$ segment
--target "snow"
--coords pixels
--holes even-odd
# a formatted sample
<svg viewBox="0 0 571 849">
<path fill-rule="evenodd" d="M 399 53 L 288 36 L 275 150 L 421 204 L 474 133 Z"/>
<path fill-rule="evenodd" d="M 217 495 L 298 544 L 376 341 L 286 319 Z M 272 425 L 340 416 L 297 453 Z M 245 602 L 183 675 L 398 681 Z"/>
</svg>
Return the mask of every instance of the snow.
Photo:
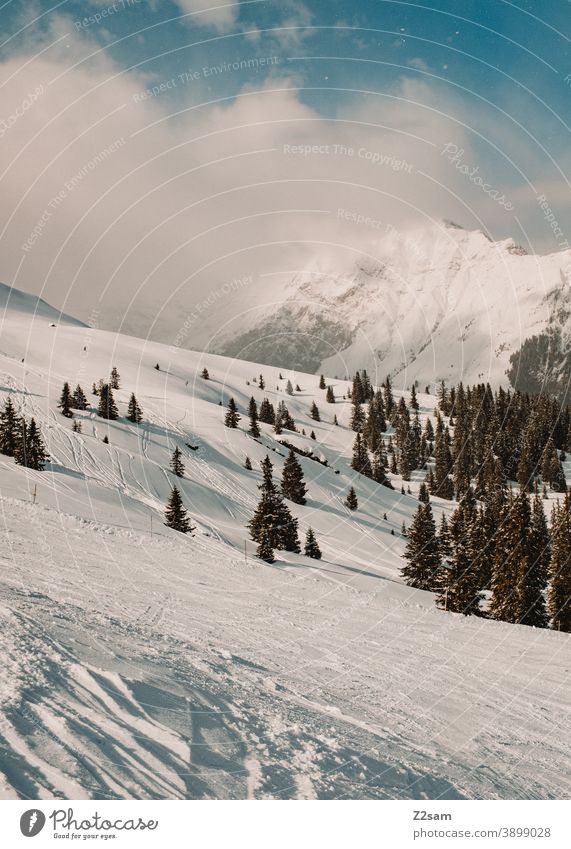
<svg viewBox="0 0 571 849">
<path fill-rule="evenodd" d="M 399 576 L 403 543 L 399 529 L 414 513 L 421 472 L 411 483 L 412 497 L 380 487 L 349 469 L 352 435 L 348 428 L 349 403 L 341 400 L 347 384 L 333 380 L 338 403 L 328 405 L 315 377 L 248 363 L 170 347 L 82 326 L 28 309 L 21 293 L 23 309 L 4 308 L 0 351 L 0 386 L 27 415 L 35 415 L 48 442 L 52 461 L 43 473 L 16 467 L 11 459 L 0 456 L 2 559 L 0 574 L 0 797 L 34 798 L 562 798 L 569 793 L 568 697 L 569 643 L 568 635 L 447 614 L 436 609 L 433 596 L 404 586 Z M 259 442 L 246 435 L 246 417 L 237 431 L 223 427 L 224 405 L 231 395 L 244 415 L 250 395 L 286 401 L 299 426 L 316 433 L 318 441 L 286 431 L 282 437 L 327 459 L 329 467 L 301 457 L 309 492 L 307 506 L 290 505 L 304 533 L 311 524 L 324 554 L 320 562 L 289 553 L 270 566 L 256 559 L 245 528 L 258 499 L 259 461 L 269 452 L 278 478 L 287 451 L 264 424 Z M 108 375 L 113 364 L 120 370 L 122 388 L 115 393 L 122 415 L 133 390 L 144 412 L 144 423 L 105 422 L 90 411 L 76 415 L 84 430 L 77 435 L 56 407 L 63 380 L 81 383 L 89 398 L 92 382 Z M 197 530 L 190 538 L 163 525 L 163 509 L 174 479 L 167 470 L 174 445 L 180 446 L 186 468 L 184 480 L 176 479 Z M 351 483 L 358 489 L 359 511 L 350 513 L 342 502 Z M 432 414 L 434 397 L 420 394 L 422 418 Z M 302 388 L 293 398 L 285 394 L 287 378 Z M 308 416 L 314 398 L 322 414 L 320 424 Z M 262 372 L 268 388 L 262 393 L 251 380 Z M 436 519 L 451 506 L 434 499 Z M 255 470 L 243 468 L 248 454 Z M 205 365 L 212 380 L 199 377 Z"/>
<path fill-rule="evenodd" d="M 392 374 L 396 386 L 408 388 L 415 379 L 423 386 L 444 380 L 451 384 L 462 380 L 468 383 L 489 382 L 494 386 L 505 385 L 510 355 L 519 349 L 525 339 L 551 326 L 561 329 L 566 340 L 569 336 L 571 253 L 570 249 L 544 256 L 523 254 L 511 240 L 492 242 L 481 231 L 468 231 L 449 225 L 434 224 L 402 233 L 392 229 L 380 236 L 371 256 L 354 261 L 345 269 L 312 266 L 292 277 L 266 307 L 244 310 L 238 317 L 226 318 L 227 336 L 217 343 L 221 353 L 240 352 L 243 342 L 247 350 L 259 350 L 259 358 L 270 362 L 275 341 L 263 342 L 268 320 L 281 323 L 281 332 L 291 335 L 292 355 L 303 362 L 303 351 L 315 338 L 325 338 L 330 344 L 327 354 L 312 366 L 316 373 L 345 376 L 365 367 L 377 382 Z M 333 334 L 323 324 L 325 318 L 345 332 Z M 244 333 L 258 327 L 260 340 L 255 343 Z M 280 281 L 272 279 L 272 294 Z M 217 332 L 209 326 L 210 338 Z"/>
</svg>

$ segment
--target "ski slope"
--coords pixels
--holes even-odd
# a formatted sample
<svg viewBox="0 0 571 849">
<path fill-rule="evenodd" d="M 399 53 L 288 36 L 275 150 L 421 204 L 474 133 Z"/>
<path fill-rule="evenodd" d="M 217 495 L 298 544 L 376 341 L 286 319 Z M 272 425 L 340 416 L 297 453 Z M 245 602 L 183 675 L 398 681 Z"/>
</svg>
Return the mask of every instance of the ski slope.
<svg viewBox="0 0 571 849">
<path fill-rule="evenodd" d="M 188 351 L 86 327 L 71 319 L 44 314 L 21 293 L 19 308 L 3 303 L 0 348 L 0 387 L 26 415 L 37 417 L 52 456 L 45 472 L 33 472 L 0 455 L 2 558 L 0 574 L 0 796 L 4 798 L 559 798 L 569 795 L 569 637 L 558 633 L 467 618 L 436 610 L 432 594 L 412 590 L 401 583 L 402 522 L 410 523 L 422 472 L 411 483 L 412 496 L 381 487 L 349 468 L 352 440 L 344 382 L 334 381 L 338 404 L 328 405 L 315 377 L 230 359 Z M 236 431 L 223 427 L 224 406 L 231 395 L 245 414 L 250 396 L 286 402 L 300 429 L 315 430 L 317 440 L 287 431 L 280 437 L 315 452 L 328 466 L 300 457 L 309 491 L 306 506 L 289 505 L 299 520 L 301 538 L 311 524 L 324 554 L 321 562 L 283 552 L 271 567 L 255 558 L 245 527 L 258 500 L 259 462 L 269 452 L 278 479 L 286 452 L 266 424 L 259 442 L 246 435 L 247 417 Z M 93 410 L 75 413 L 83 432 L 78 434 L 56 408 L 63 381 L 81 384 L 92 403 L 91 385 L 116 365 L 122 388 L 114 393 L 122 417 L 132 391 L 145 413 L 142 425 L 101 420 Z M 163 507 L 175 481 L 197 529 L 191 538 L 163 526 Z M 186 477 L 176 480 L 167 470 L 174 446 L 182 450 Z M 356 487 L 360 509 L 352 514 L 342 504 L 350 484 Z M 419 394 L 423 417 L 432 414 L 434 397 Z M 293 398 L 285 393 L 287 378 L 302 388 Z M 321 412 L 322 423 L 308 417 L 314 398 Z M 436 518 L 451 506 L 433 499 Z M 267 386 L 263 392 L 251 380 L 262 372 Z M 243 468 L 248 454 L 254 471 Z M 206 365 L 211 380 L 199 377 Z"/>
</svg>

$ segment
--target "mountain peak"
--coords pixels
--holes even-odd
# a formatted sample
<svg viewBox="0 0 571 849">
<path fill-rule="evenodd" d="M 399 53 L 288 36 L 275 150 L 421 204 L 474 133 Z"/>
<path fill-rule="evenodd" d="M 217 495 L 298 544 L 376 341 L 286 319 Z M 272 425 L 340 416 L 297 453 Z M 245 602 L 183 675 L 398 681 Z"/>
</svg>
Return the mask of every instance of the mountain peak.
<svg viewBox="0 0 571 849">
<path fill-rule="evenodd" d="M 56 323 L 71 324 L 77 326 L 86 326 L 83 322 L 53 307 L 44 300 L 36 295 L 25 292 L 7 284 L 0 282 L 0 309 L 3 314 L 2 319 L 6 320 L 10 313 L 26 314 L 31 316 L 48 320 Z"/>
</svg>

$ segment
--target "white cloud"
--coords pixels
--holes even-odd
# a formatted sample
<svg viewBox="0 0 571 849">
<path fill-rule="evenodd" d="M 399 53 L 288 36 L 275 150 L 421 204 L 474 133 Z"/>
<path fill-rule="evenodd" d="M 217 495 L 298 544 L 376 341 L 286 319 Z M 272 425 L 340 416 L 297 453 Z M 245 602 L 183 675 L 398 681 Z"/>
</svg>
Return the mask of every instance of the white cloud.
<svg viewBox="0 0 571 849">
<path fill-rule="evenodd" d="M 375 254 L 376 231 L 338 216 L 339 207 L 402 229 L 447 217 L 477 227 L 481 221 L 500 237 L 514 231 L 513 220 L 441 156 L 442 146 L 450 140 L 465 149 L 464 161 L 485 170 L 492 167 L 472 142 L 473 132 L 457 120 L 463 109 L 421 80 L 404 81 L 392 90 L 365 97 L 327 119 L 302 101 L 285 68 L 276 65 L 260 90 L 245 87 L 237 98 L 222 105 L 198 106 L 193 87 L 206 83 L 175 81 L 177 110 L 192 102 L 192 108 L 169 117 L 173 101 L 160 95 L 141 99 L 141 90 L 164 81 L 124 72 L 102 54 L 84 66 L 77 43 L 60 42 L 57 47 L 26 64 L 26 55 L 12 56 L 0 64 L 4 117 L 17 113 L 25 97 L 40 83 L 45 91 L 3 135 L 0 174 L 0 279 L 38 293 L 84 318 L 98 308 L 102 320 L 172 340 L 189 310 L 228 280 L 251 276 L 255 285 L 244 287 L 207 310 L 187 341 L 191 347 L 204 347 L 212 330 L 263 300 L 278 300 L 292 273 L 309 265 L 349 267 L 360 254 Z M 537 203 L 514 194 L 520 218 L 529 210 L 538 218 Z M 46 211 L 48 216 L 29 252 L 22 249 Z M 504 139 L 511 156 L 521 159 L 516 140 L 510 135 Z M 475 109 L 470 118 L 479 129 L 486 125 Z M 294 146 L 310 149 L 306 156 L 294 151 Z M 67 29 L 61 21 L 51 37 Z M 216 75 L 207 82 L 216 89 Z"/>
<path fill-rule="evenodd" d="M 195 25 L 212 27 L 220 32 L 226 32 L 231 30 L 236 24 L 239 13 L 239 4 L 238 0 L 226 0 L 226 2 L 216 3 L 216 0 L 175 0 L 178 6 L 183 14 L 190 14 L 189 22 Z"/>
</svg>

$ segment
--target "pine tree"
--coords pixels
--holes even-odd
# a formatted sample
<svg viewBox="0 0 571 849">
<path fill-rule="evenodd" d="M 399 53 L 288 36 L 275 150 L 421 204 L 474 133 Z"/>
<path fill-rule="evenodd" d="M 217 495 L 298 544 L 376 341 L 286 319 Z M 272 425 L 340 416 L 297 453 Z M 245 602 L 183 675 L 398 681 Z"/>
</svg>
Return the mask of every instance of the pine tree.
<svg viewBox="0 0 571 849">
<path fill-rule="evenodd" d="M 449 396 L 444 381 L 441 381 L 437 395 L 438 399 L 438 404 L 440 411 L 443 415 L 449 415 L 450 411 L 450 405 Z"/>
<path fill-rule="evenodd" d="M 244 465 L 245 469 L 246 469 L 250 471 L 252 470 L 252 465 L 249 456 L 246 456 Z"/>
<path fill-rule="evenodd" d="M 14 456 L 16 464 L 40 471 L 44 469 L 46 463 L 49 459 L 49 455 L 46 451 L 40 430 L 33 417 L 29 423 L 22 417 L 19 424 L 19 429 L 16 448 Z"/>
<path fill-rule="evenodd" d="M 414 383 L 411 388 L 410 408 L 416 411 L 419 411 L 419 406 L 416 393 L 416 388 Z"/>
<path fill-rule="evenodd" d="M 453 498 L 453 485 L 448 475 L 452 464 L 452 460 L 447 435 L 447 430 L 444 426 L 440 416 L 437 421 L 435 440 L 435 464 L 433 472 L 434 474 L 434 490 L 432 494 L 438 495 L 440 497 L 449 500 Z"/>
<path fill-rule="evenodd" d="M 267 424 L 274 425 L 275 423 L 275 411 L 273 406 L 268 398 L 264 398 L 260 406 L 259 415 L 259 421 Z M 260 377 L 261 380 L 261 374 Z"/>
<path fill-rule="evenodd" d="M 229 400 L 226 414 L 225 415 L 224 424 L 229 428 L 234 429 L 238 427 L 238 423 L 241 417 L 238 412 L 236 404 L 232 396 Z"/>
<path fill-rule="evenodd" d="M 338 426 L 338 421 L 336 413 L 333 418 L 333 424 L 334 426 Z"/>
<path fill-rule="evenodd" d="M 558 506 L 554 508 L 552 519 L 552 536 L 551 555 L 549 567 L 549 586 L 547 598 L 547 611 L 551 621 L 551 628 L 569 633 L 571 631 L 571 505 L 567 494 L 563 506 Z"/>
<path fill-rule="evenodd" d="M 359 395 L 352 394 L 352 409 L 350 421 L 350 426 L 353 431 L 358 432 L 362 432 L 365 422 L 365 414 L 361 406 L 361 402 L 358 399 Z"/>
<path fill-rule="evenodd" d="M 528 532 L 531 522 L 531 510 L 527 493 L 521 492 L 516 496 L 511 495 L 503 509 L 495 539 L 495 549 L 491 587 L 492 591 L 490 610 L 493 617 L 506 622 L 515 623 L 519 622 L 520 610 L 518 596 L 518 584 L 521 571 L 527 572 L 529 565 Z"/>
<path fill-rule="evenodd" d="M 250 422 L 249 433 L 252 437 L 257 438 L 259 437 L 261 432 L 259 426 L 258 421 L 259 421 L 257 404 L 254 397 L 252 396 L 249 402 L 249 410 L 248 408 Z"/>
<path fill-rule="evenodd" d="M 401 570 L 401 574 L 406 584 L 417 589 L 428 590 L 434 589 L 435 579 L 440 567 L 440 557 L 436 532 L 436 528 L 430 505 L 421 503 L 417 509 L 410 527 L 406 533 L 407 541 L 404 555 L 406 563 Z"/>
<path fill-rule="evenodd" d="M 265 384 L 264 379 L 262 374 L 260 374 L 259 379 L 258 385 L 261 390 L 264 390 L 265 388 Z"/>
<path fill-rule="evenodd" d="M 524 434 L 521 450 L 517 466 L 517 481 L 520 488 L 528 493 L 532 492 L 534 479 L 536 472 L 536 465 L 533 456 L 528 435 Z"/>
<path fill-rule="evenodd" d="M 284 497 L 298 504 L 304 505 L 306 502 L 305 496 L 307 491 L 304 480 L 303 471 L 294 451 L 291 448 L 289 454 L 284 464 L 282 476 L 281 490 Z"/>
<path fill-rule="evenodd" d="M 372 478 L 378 483 L 392 490 L 393 486 L 386 473 L 387 467 L 387 459 L 382 442 L 373 456 L 372 473 Z"/>
<path fill-rule="evenodd" d="M 260 501 L 252 518 L 248 525 L 252 539 L 261 544 L 264 532 L 268 536 L 264 543 L 272 549 L 282 549 L 299 553 L 300 549 L 297 532 L 298 522 L 291 514 L 273 480 L 273 466 L 268 455 L 261 463 L 263 477 L 262 482 L 259 486 L 261 493 Z"/>
<path fill-rule="evenodd" d="M 311 527 L 307 531 L 304 549 L 304 554 L 308 557 L 320 560 L 322 555 L 314 533 Z"/>
<path fill-rule="evenodd" d="M 357 433 L 353 447 L 353 453 L 351 466 L 354 470 L 372 479 L 373 474 L 369 455 L 364 441 L 360 433 Z"/>
<path fill-rule="evenodd" d="M 141 409 L 137 401 L 136 397 L 134 393 L 132 393 L 129 402 L 128 406 L 127 419 L 133 423 L 141 423 L 143 417 Z"/>
<path fill-rule="evenodd" d="M 310 437 L 312 440 L 316 440 L 316 435 L 313 429 L 310 433 Z"/>
<path fill-rule="evenodd" d="M 532 507 L 532 514 L 527 543 L 528 555 L 521 565 L 517 588 L 518 604 L 518 623 L 543 628 L 547 626 L 548 620 L 545 604 L 545 596 L 550 558 L 550 538 L 541 498 L 536 493 Z"/>
<path fill-rule="evenodd" d="M 430 504 L 430 498 L 428 488 L 425 482 L 420 484 L 418 500 L 423 503 Z"/>
<path fill-rule="evenodd" d="M 385 413 L 388 419 L 391 420 L 394 412 L 395 406 L 390 379 L 388 375 L 383 386 L 384 399 Z"/>
<path fill-rule="evenodd" d="M 184 464 L 182 460 L 182 453 L 178 446 L 176 446 L 172 454 L 170 464 L 170 469 L 172 473 L 178 477 L 183 477 L 185 469 Z"/>
<path fill-rule="evenodd" d="M 288 379 L 286 386 L 286 390 L 285 390 L 288 395 L 293 396 L 294 392 L 293 387 L 291 380 Z"/>
<path fill-rule="evenodd" d="M 170 497 L 165 510 L 166 526 L 182 533 L 188 533 L 194 530 L 188 517 L 186 509 L 184 508 L 180 492 L 175 485 L 172 489 Z"/>
<path fill-rule="evenodd" d="M 319 422 L 320 420 L 320 415 L 319 410 L 315 402 L 316 401 L 313 401 L 310 410 L 310 414 L 312 419 Z"/>
<path fill-rule="evenodd" d="M 258 544 L 256 552 L 258 558 L 270 564 L 275 562 L 274 551 L 270 542 L 271 534 L 267 527 L 262 527 L 260 531 Z"/>
<path fill-rule="evenodd" d="M 74 419 L 74 421 L 72 425 L 72 428 L 73 432 L 80 433 L 82 432 L 82 427 L 81 422 L 76 419 Z"/>
<path fill-rule="evenodd" d="M 87 399 L 81 387 L 78 383 L 73 393 L 72 400 L 72 408 L 83 411 L 88 409 L 88 404 Z"/>
<path fill-rule="evenodd" d="M 202 378 L 205 380 L 209 380 L 210 378 L 209 372 L 207 368 L 205 367 L 204 367 L 201 373 Z"/>
<path fill-rule="evenodd" d="M 325 379 L 323 373 L 320 377 L 319 386 L 320 389 L 326 389 L 326 384 Z"/>
<path fill-rule="evenodd" d="M 98 407 L 98 415 L 103 418 L 110 420 L 116 420 L 118 417 L 118 411 L 116 406 L 111 388 L 108 384 L 102 384 L 100 392 L 100 399 Z"/>
<path fill-rule="evenodd" d="M 13 457 L 15 453 L 19 432 L 19 423 L 18 418 L 10 396 L 5 401 L 4 407 L 0 415 L 0 453 L 8 456 Z"/>
<path fill-rule="evenodd" d="M 105 435 L 103 438 L 102 442 L 105 444 L 109 444 L 109 439 L 108 435 Z"/>
<path fill-rule="evenodd" d="M 99 389 L 98 385 L 94 382 L 92 384 L 92 394 L 96 396 L 100 395 L 99 394 Z"/>
<path fill-rule="evenodd" d="M 430 418 L 427 418 L 425 423 L 424 434 L 428 443 L 433 442 L 435 437 L 434 430 Z"/>
<path fill-rule="evenodd" d="M 329 403 L 335 403 L 335 396 L 333 388 L 330 384 L 327 388 L 326 395 L 326 402 Z"/>
<path fill-rule="evenodd" d="M 274 429 L 275 433 L 280 434 L 285 429 L 296 431 L 295 423 L 284 401 L 280 401 L 277 408 L 275 415 Z"/>
<path fill-rule="evenodd" d="M 110 385 L 112 389 L 117 390 L 120 388 L 120 377 L 117 368 L 113 367 L 111 371 L 110 380 Z"/>
<path fill-rule="evenodd" d="M 438 535 L 438 541 L 440 554 L 443 559 L 446 560 L 451 556 L 453 549 L 450 531 L 446 515 L 442 512 L 441 519 Z"/>
<path fill-rule="evenodd" d="M 541 471 L 543 480 L 549 484 L 554 491 L 559 492 L 566 492 L 567 488 L 563 468 L 554 443 L 552 438 L 549 437 L 542 455 L 542 462 Z"/>
<path fill-rule="evenodd" d="M 448 568 L 445 575 L 445 581 L 440 581 L 438 603 L 445 606 L 447 610 L 468 615 L 479 615 L 482 596 L 480 589 L 480 580 L 481 566 L 479 558 L 486 541 L 482 536 L 482 529 L 473 492 L 470 487 L 452 517 L 450 536 L 452 541 L 451 550 L 447 558 Z"/>
<path fill-rule="evenodd" d="M 384 410 L 381 396 L 377 393 L 369 402 L 368 410 L 366 420 L 363 426 L 363 436 L 370 451 L 375 452 L 378 448 L 383 439 L 382 435 L 386 428 L 386 422 L 384 418 Z"/>
<path fill-rule="evenodd" d="M 351 486 L 349 490 L 345 501 L 345 505 L 349 510 L 353 511 L 357 510 L 358 506 L 358 499 L 354 487 Z"/>
<path fill-rule="evenodd" d="M 72 397 L 70 387 L 68 382 L 66 381 L 63 386 L 58 406 L 60 407 L 62 415 L 69 418 L 73 417 L 72 406 Z"/>
</svg>

